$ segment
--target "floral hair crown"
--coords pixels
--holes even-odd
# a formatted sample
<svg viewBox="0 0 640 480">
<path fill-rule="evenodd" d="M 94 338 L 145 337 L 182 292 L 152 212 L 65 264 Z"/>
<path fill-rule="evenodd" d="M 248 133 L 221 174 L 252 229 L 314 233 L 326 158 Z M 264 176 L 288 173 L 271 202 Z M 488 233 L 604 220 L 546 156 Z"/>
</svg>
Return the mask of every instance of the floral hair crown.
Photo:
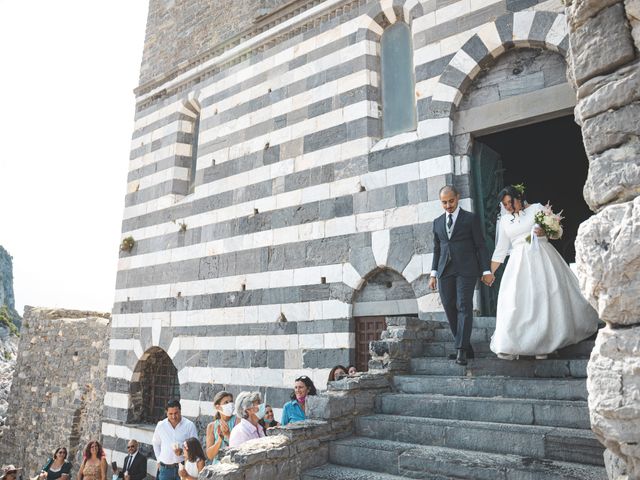
<svg viewBox="0 0 640 480">
<path fill-rule="evenodd" d="M 524 195 L 525 191 L 525 185 L 522 183 L 518 184 L 514 184 L 512 187 L 522 195 Z"/>
</svg>

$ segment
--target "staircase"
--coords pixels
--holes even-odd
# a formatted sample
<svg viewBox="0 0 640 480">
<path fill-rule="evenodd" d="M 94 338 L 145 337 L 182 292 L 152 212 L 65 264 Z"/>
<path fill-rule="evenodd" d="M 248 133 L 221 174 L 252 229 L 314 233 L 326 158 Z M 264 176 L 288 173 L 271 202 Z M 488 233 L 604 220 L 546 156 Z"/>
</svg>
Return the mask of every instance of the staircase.
<svg viewBox="0 0 640 480">
<path fill-rule="evenodd" d="M 457 479 L 544 480 L 603 480 L 607 478 L 603 463 L 603 448 L 590 431 L 586 384 L 586 366 L 594 340 L 587 340 L 567 348 L 546 360 L 525 359 L 510 361 L 497 359 L 489 350 L 489 341 L 495 326 L 495 318 L 476 317 L 472 337 L 476 358 L 463 368 L 445 356 L 454 351 L 447 323 L 436 324 L 435 339 L 424 346 L 424 357 L 412 359 L 410 374 L 394 376 L 394 392 L 378 396 L 375 414 L 358 418 L 354 436 L 330 444 L 330 463 L 304 473 L 303 480 L 390 480 L 404 478 L 432 480 Z"/>
</svg>

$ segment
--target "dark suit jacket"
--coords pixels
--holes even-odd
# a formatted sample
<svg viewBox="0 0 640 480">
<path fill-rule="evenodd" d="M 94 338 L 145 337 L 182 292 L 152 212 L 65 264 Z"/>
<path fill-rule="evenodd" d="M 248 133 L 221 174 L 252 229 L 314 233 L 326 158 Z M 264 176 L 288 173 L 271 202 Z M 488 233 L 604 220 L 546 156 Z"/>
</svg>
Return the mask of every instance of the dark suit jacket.
<svg viewBox="0 0 640 480">
<path fill-rule="evenodd" d="M 433 255 L 432 269 L 436 271 L 439 278 L 450 261 L 458 275 L 480 277 L 483 271 L 490 271 L 490 257 L 484 241 L 478 216 L 460 208 L 453 230 L 452 237 L 448 238 L 446 231 L 446 213 L 435 219 L 433 223 L 434 250 Z"/>
<path fill-rule="evenodd" d="M 119 474 L 119 478 L 124 478 L 125 466 L 128 471 L 130 480 L 144 480 L 147 474 L 147 459 L 139 450 L 132 464 L 128 465 L 130 459 L 130 455 L 126 455 L 123 467 Z"/>
</svg>

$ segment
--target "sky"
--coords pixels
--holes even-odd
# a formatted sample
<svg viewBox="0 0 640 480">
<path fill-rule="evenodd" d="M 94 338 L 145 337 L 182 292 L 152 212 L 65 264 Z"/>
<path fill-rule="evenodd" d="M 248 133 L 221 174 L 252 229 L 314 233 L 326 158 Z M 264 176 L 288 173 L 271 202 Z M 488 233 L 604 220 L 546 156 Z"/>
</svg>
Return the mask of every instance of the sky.
<svg viewBox="0 0 640 480">
<path fill-rule="evenodd" d="M 137 85 L 146 25 L 148 0 L 0 0 L 0 243 L 13 257 L 14 289 L 17 310 L 21 315 L 25 305 L 110 312 L 113 304 L 119 243 L 135 105 L 133 90 Z"/>
</svg>

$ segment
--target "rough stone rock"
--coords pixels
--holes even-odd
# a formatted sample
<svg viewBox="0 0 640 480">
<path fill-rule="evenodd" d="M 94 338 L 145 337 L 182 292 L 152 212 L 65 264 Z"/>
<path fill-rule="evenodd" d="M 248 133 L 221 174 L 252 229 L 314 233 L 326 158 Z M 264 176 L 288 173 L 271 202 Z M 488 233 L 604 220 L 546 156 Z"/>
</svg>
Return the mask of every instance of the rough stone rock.
<svg viewBox="0 0 640 480">
<path fill-rule="evenodd" d="M 579 101 L 576 108 L 576 113 L 580 122 L 586 119 L 611 109 L 617 109 L 640 99 L 640 63 L 636 62 L 619 69 L 610 75 L 596 77 L 584 83 L 577 91 L 577 97 Z"/>
<path fill-rule="evenodd" d="M 627 472 L 627 468 L 625 462 L 619 456 L 614 453 L 609 449 L 606 449 L 603 455 L 608 478 L 614 480 L 628 480 Z"/>
<path fill-rule="evenodd" d="M 636 48 L 640 49 L 640 0 L 625 0 L 625 5 L 626 15 L 632 29 L 632 35 Z"/>
<path fill-rule="evenodd" d="M 640 139 L 640 131 L 638 125 L 638 120 L 640 117 L 640 102 L 636 102 L 615 110 L 607 111 L 583 121 L 582 126 L 583 138 L 586 151 L 590 155 L 598 154 L 610 148 L 617 147 L 625 143 L 636 139 Z"/>
<path fill-rule="evenodd" d="M 599 12 L 595 17 L 587 19 L 582 25 L 575 29 L 570 37 L 570 47 L 575 80 L 579 86 L 589 79 L 601 74 L 609 72 L 622 65 L 634 59 L 635 55 L 633 43 L 628 22 L 627 23 L 624 8 L 621 3 L 617 3 Z"/>
<path fill-rule="evenodd" d="M 569 24 L 572 30 L 574 30 L 605 8 L 620 2 L 620 0 L 574 0 L 568 5 L 567 9 Z"/>
<path fill-rule="evenodd" d="M 612 324 L 623 325 L 632 325 L 640 322 L 640 241 L 640 197 L 636 197 L 632 202 L 608 206 L 580 225 L 576 242 L 576 261 L 582 292 L 597 310 L 601 319 Z"/>
<path fill-rule="evenodd" d="M 640 375 L 640 326 L 614 329 L 608 326 L 599 332 L 588 366 L 588 375 L 587 386 L 589 394 L 589 408 L 592 429 L 601 442 L 616 455 L 623 459 L 627 466 L 629 478 L 640 478 Z"/>
<path fill-rule="evenodd" d="M 591 209 L 596 212 L 608 204 L 626 202 L 631 200 L 640 194 L 640 140 L 635 140 L 616 148 L 607 150 L 600 155 L 595 156 L 590 159 L 588 176 L 584 188 L 584 198 Z"/>
</svg>

